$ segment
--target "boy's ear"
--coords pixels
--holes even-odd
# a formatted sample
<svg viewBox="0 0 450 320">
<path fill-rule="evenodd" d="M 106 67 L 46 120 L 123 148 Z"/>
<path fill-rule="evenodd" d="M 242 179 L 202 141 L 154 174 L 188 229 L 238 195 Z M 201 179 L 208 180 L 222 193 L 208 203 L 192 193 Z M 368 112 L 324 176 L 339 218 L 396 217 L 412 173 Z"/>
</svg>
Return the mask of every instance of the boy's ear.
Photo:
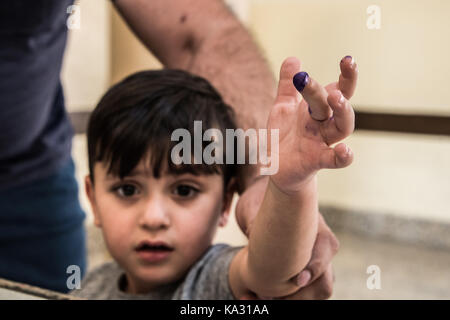
<svg viewBox="0 0 450 320">
<path fill-rule="evenodd" d="M 223 204 L 221 217 L 220 218 L 219 222 L 219 226 L 223 227 L 227 224 L 231 209 L 231 206 L 233 198 L 236 188 L 236 180 L 233 176 L 233 178 L 231 178 L 227 186 L 226 187 Z"/>
<path fill-rule="evenodd" d="M 91 205 L 92 210 L 94 218 L 94 224 L 98 227 L 102 226 L 101 225 L 98 210 L 96 202 L 94 190 L 94 186 L 90 178 L 89 174 L 85 176 L 85 188 L 86 194 Z"/>
</svg>

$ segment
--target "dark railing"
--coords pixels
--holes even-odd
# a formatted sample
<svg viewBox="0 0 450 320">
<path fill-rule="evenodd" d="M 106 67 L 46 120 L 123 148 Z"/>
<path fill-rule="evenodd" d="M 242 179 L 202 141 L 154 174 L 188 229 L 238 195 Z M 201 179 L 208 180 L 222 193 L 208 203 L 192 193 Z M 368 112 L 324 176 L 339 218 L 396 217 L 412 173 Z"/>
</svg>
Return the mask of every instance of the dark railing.
<svg viewBox="0 0 450 320">
<path fill-rule="evenodd" d="M 443 135 L 450 136 L 450 116 L 413 115 L 397 114 L 359 112 L 355 112 L 355 129 L 358 130 L 383 131 L 388 132 L 411 133 L 420 134 Z"/>
</svg>

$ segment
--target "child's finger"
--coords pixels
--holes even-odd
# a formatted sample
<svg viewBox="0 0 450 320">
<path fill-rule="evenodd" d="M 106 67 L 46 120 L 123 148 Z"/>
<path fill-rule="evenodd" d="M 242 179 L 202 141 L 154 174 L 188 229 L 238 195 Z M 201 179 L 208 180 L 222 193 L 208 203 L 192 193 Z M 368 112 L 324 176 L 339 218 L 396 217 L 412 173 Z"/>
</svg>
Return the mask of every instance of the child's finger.
<svg viewBox="0 0 450 320">
<path fill-rule="evenodd" d="M 351 56 L 346 56 L 340 61 L 340 65 L 341 73 L 339 79 L 338 86 L 341 91 L 346 99 L 350 99 L 353 95 L 356 87 L 358 74 L 357 65 L 354 60 Z"/>
<path fill-rule="evenodd" d="M 323 168 L 332 169 L 343 168 L 348 166 L 352 163 L 353 159 L 353 153 L 350 148 L 343 143 L 341 143 L 333 148 L 329 148 L 325 151 L 324 151 L 320 157 L 320 167 Z"/>
<path fill-rule="evenodd" d="M 311 116 L 314 120 L 322 121 L 328 119 L 331 115 L 331 110 L 327 102 L 327 98 L 328 94 L 325 88 L 324 88 L 317 82 L 312 78 L 305 72 L 299 72 L 294 76 L 293 81 L 295 88 L 300 92 L 307 103 L 309 107 L 309 111 Z"/>
<path fill-rule="evenodd" d="M 276 99 L 275 104 L 282 103 L 286 103 L 298 105 L 301 100 L 301 96 L 296 89 L 292 84 L 292 79 L 294 75 L 301 71 L 301 63 L 297 58 L 293 57 L 289 57 L 284 60 L 280 69 L 280 77 L 278 86 L 278 90 Z"/>
<path fill-rule="evenodd" d="M 355 123 L 355 116 L 354 111 L 351 105 L 348 100 L 344 98 L 343 94 L 339 91 L 334 91 L 328 96 L 327 100 L 329 104 L 333 111 L 333 117 L 328 121 L 323 124 L 323 134 L 327 144 L 332 144 L 341 140 L 347 137 L 354 131 Z"/>
</svg>

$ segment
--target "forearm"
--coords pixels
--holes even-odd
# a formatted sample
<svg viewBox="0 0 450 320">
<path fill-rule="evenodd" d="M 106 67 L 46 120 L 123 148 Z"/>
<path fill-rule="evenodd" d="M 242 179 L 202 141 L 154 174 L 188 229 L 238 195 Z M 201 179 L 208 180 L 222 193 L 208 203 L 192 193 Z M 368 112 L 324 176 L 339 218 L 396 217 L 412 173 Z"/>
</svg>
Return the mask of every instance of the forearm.
<svg viewBox="0 0 450 320">
<path fill-rule="evenodd" d="M 309 181 L 300 192 L 294 195 L 287 195 L 278 189 L 273 183 L 269 182 L 261 207 L 255 219 L 250 236 L 248 248 L 247 267 L 249 289 L 256 292 L 262 296 L 282 296 L 290 294 L 298 290 L 292 279 L 305 267 L 310 259 L 317 232 L 319 215 L 316 185 L 316 177 Z"/>
</svg>

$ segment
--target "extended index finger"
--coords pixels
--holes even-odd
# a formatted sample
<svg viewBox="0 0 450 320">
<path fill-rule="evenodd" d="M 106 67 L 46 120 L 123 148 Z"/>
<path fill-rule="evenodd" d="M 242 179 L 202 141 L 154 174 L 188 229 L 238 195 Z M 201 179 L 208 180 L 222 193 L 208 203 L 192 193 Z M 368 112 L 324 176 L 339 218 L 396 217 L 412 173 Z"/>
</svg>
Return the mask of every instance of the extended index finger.
<svg viewBox="0 0 450 320">
<path fill-rule="evenodd" d="M 328 104 L 327 100 L 328 94 L 325 88 L 312 78 L 305 72 L 299 72 L 294 76 L 293 81 L 294 85 L 301 94 L 309 106 L 309 110 L 311 117 L 315 120 L 321 121 L 326 120 L 331 116 L 332 112 Z"/>
</svg>

